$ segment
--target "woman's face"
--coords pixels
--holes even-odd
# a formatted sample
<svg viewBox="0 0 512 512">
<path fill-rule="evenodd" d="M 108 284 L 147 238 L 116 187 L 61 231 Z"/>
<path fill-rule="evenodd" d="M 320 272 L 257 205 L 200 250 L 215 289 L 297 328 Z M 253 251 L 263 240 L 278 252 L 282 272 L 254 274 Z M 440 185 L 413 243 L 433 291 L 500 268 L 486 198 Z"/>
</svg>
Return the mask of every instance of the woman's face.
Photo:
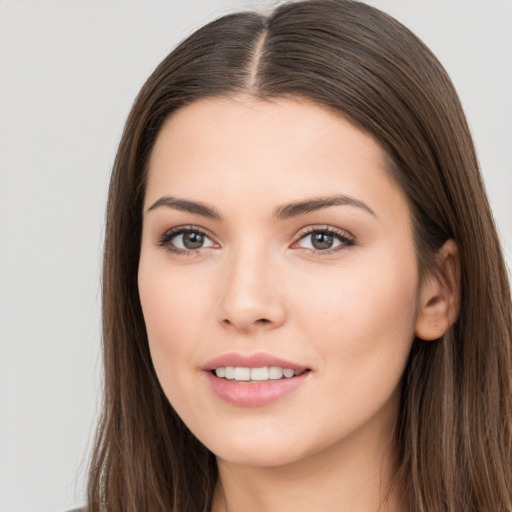
<svg viewBox="0 0 512 512">
<path fill-rule="evenodd" d="M 144 207 L 142 246 L 138 278 L 141 302 L 154 366 L 163 389 L 174 408 L 193 433 L 221 459 L 242 464 L 276 466 L 317 456 L 328 448 L 344 451 L 381 442 L 396 415 L 398 386 L 415 333 L 419 288 L 410 214 L 404 196 L 386 172 L 384 153 L 373 139 L 342 118 L 305 100 L 256 101 L 240 97 L 203 99 L 178 111 L 164 125 L 151 155 Z"/>
</svg>

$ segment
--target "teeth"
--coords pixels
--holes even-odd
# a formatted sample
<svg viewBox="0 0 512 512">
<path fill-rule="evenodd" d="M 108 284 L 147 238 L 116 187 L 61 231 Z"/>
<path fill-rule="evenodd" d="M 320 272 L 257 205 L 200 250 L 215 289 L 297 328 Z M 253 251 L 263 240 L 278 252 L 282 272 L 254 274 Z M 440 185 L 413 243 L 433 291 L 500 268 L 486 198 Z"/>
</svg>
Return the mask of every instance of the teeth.
<svg viewBox="0 0 512 512">
<path fill-rule="evenodd" d="M 280 379 L 283 377 L 283 369 L 279 367 L 270 367 L 269 370 L 269 379 L 275 380 Z"/>
<path fill-rule="evenodd" d="M 256 368 L 240 367 L 220 367 L 215 369 L 215 375 L 220 378 L 225 378 L 229 380 L 244 381 L 253 381 L 258 382 L 270 380 L 276 380 L 284 378 L 291 378 L 302 373 L 289 368 L 273 367 L 260 367 Z"/>
<path fill-rule="evenodd" d="M 263 381 L 268 380 L 269 376 L 269 372 L 267 367 L 264 367 L 260 368 L 252 368 L 251 371 L 251 380 L 256 381 Z"/>
<path fill-rule="evenodd" d="M 250 376 L 251 371 L 250 368 L 240 367 L 235 367 L 234 370 L 234 380 L 242 381 L 246 381 L 250 380 L 251 374 Z"/>
</svg>

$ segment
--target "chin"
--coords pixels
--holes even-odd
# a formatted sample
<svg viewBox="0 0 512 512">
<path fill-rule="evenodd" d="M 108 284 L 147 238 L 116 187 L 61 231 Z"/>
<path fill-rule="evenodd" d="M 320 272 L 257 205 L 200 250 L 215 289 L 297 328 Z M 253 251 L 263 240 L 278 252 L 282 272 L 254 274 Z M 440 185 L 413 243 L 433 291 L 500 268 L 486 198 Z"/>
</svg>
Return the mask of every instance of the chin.
<svg viewBox="0 0 512 512">
<path fill-rule="evenodd" d="M 304 458 L 305 454 L 293 451 L 288 447 L 282 448 L 277 450 L 272 448 L 254 444 L 253 446 L 247 447 L 234 447 L 230 449 L 219 450 L 219 453 L 215 454 L 218 460 L 227 462 L 227 463 L 240 466 L 261 467 L 283 467 L 295 463 Z"/>
<path fill-rule="evenodd" d="M 341 440 L 339 439 L 332 439 L 327 435 L 319 437 L 314 435 L 307 436 L 307 432 L 301 431 L 292 432 L 283 426 L 274 426 L 274 428 L 247 429 L 237 429 L 214 434 L 210 432 L 204 437 L 199 434 L 199 440 L 221 461 L 235 465 L 257 467 L 282 467 L 295 464 L 309 459 L 320 453 L 324 452 Z"/>
</svg>

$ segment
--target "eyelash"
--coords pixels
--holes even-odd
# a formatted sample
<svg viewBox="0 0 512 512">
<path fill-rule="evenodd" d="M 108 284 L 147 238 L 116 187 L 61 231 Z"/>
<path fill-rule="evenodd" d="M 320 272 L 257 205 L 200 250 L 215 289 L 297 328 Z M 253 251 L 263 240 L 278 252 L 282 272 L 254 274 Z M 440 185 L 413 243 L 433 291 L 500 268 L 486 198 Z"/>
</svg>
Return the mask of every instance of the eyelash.
<svg viewBox="0 0 512 512">
<path fill-rule="evenodd" d="M 298 239 L 291 247 L 295 247 L 299 242 L 316 233 L 326 233 L 335 237 L 340 243 L 339 245 L 325 250 L 304 248 L 302 250 L 311 255 L 329 255 L 352 246 L 356 243 L 355 238 L 351 235 L 344 231 L 339 230 L 329 226 L 318 226 L 316 227 L 305 228 L 308 230 L 303 230 Z M 183 256 L 198 256 L 202 247 L 195 250 L 191 249 L 182 249 L 174 246 L 170 243 L 175 237 L 189 233 L 196 233 L 201 235 L 215 243 L 213 239 L 204 229 L 197 226 L 181 226 L 169 230 L 162 235 L 156 244 L 164 248 L 169 252 Z"/>
<path fill-rule="evenodd" d="M 292 247 L 296 246 L 299 242 L 316 233 L 328 234 L 337 239 L 340 243 L 339 245 L 325 250 L 302 248 L 307 254 L 314 255 L 327 256 L 355 245 L 356 241 L 354 237 L 348 233 L 332 227 L 330 226 L 318 226 L 316 227 L 310 227 L 303 230 L 299 237 L 298 241 L 293 244 Z"/>
<path fill-rule="evenodd" d="M 171 244 L 172 239 L 180 235 L 183 235 L 189 233 L 197 233 L 213 241 L 213 238 L 203 229 L 198 226 L 184 226 L 173 228 L 163 234 L 157 243 L 157 245 L 163 247 L 168 251 L 175 254 L 186 256 L 194 256 L 198 255 L 201 248 L 195 250 L 189 249 L 183 249 L 176 247 Z"/>
</svg>

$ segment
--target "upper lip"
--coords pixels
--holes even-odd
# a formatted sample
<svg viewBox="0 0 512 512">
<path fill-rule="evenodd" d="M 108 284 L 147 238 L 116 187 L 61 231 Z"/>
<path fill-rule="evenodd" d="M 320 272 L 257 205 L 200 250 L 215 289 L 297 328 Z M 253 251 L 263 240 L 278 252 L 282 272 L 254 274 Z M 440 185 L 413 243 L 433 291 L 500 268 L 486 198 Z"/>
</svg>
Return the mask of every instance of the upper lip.
<svg viewBox="0 0 512 512">
<path fill-rule="evenodd" d="M 217 357 L 208 362 L 204 365 L 203 370 L 210 371 L 220 367 L 247 367 L 251 368 L 266 367 L 278 367 L 290 369 L 297 371 L 304 371 L 309 367 L 295 363 L 267 353 L 228 353 Z"/>
</svg>

